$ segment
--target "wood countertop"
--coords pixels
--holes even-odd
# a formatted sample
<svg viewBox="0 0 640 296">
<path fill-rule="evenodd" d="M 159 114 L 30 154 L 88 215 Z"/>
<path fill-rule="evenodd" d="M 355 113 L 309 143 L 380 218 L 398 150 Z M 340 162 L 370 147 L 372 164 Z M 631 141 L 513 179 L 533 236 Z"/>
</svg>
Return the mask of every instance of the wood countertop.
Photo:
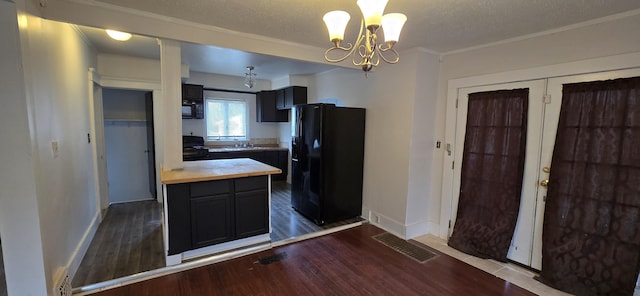
<svg viewBox="0 0 640 296">
<path fill-rule="evenodd" d="M 164 184 L 176 184 L 215 180 L 237 178 L 276 174 L 283 172 L 279 169 L 268 165 L 248 158 L 238 158 L 234 159 L 206 160 L 188 162 L 184 162 L 184 169 L 165 171 L 164 169 L 161 174 L 161 182 Z"/>
</svg>

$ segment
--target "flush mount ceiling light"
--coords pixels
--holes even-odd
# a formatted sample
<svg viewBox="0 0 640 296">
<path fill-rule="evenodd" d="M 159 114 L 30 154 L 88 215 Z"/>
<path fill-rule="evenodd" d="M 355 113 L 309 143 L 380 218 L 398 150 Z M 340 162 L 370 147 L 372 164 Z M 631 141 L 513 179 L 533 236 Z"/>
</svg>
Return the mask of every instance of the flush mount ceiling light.
<svg viewBox="0 0 640 296">
<path fill-rule="evenodd" d="M 353 64 L 362 68 L 366 75 L 373 67 L 378 66 L 381 59 L 390 64 L 396 64 L 399 60 L 399 53 L 392 47 L 398 42 L 399 36 L 403 26 L 407 19 L 406 15 L 399 13 L 390 13 L 383 16 L 383 12 L 388 0 L 358 0 L 357 4 L 361 9 L 363 16 L 358 37 L 354 44 L 348 43 L 348 46 L 344 47 L 340 45 L 344 38 L 344 32 L 351 16 L 345 11 L 332 11 L 325 14 L 323 18 L 328 30 L 331 42 L 335 45 L 325 51 L 325 59 L 330 62 L 340 62 L 351 56 Z M 383 28 L 385 40 L 384 44 L 378 44 L 377 37 L 377 31 L 380 26 Z M 343 52 L 344 56 L 334 59 L 329 57 L 333 51 Z"/>
<path fill-rule="evenodd" d="M 248 71 L 248 73 L 245 73 L 244 84 L 246 87 L 251 88 L 255 85 L 255 78 L 256 74 L 251 72 L 255 68 L 252 66 L 247 66 L 246 68 Z"/>
<path fill-rule="evenodd" d="M 122 32 L 114 30 L 106 29 L 106 32 L 112 39 L 120 41 L 126 41 L 130 39 L 131 39 L 132 35 L 130 33 Z"/>
</svg>

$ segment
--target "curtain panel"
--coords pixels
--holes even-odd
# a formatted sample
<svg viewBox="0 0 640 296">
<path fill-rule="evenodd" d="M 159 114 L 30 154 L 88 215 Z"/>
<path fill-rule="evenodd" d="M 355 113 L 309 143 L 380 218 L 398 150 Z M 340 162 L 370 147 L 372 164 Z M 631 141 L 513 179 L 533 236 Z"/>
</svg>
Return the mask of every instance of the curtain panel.
<svg viewBox="0 0 640 296">
<path fill-rule="evenodd" d="M 548 188 L 543 228 L 543 262 L 541 276 L 537 279 L 551 286 L 576 295 L 633 295 L 640 264 L 640 77 L 564 85 L 561 109 Z"/>
<path fill-rule="evenodd" d="M 471 255 L 505 261 L 517 220 L 520 205 L 526 141 L 528 102 L 528 89 L 518 89 L 486 92 L 469 94 L 468 110 L 461 176 L 461 183 L 457 215 L 452 235 L 448 242 L 449 246 Z"/>
</svg>

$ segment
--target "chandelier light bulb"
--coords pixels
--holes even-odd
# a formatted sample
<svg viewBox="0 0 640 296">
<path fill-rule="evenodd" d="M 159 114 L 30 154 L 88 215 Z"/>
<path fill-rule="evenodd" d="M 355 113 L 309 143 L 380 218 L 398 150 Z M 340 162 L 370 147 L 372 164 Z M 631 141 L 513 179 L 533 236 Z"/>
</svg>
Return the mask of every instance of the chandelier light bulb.
<svg viewBox="0 0 640 296">
<path fill-rule="evenodd" d="M 393 48 L 398 41 L 400 33 L 407 19 L 406 15 L 399 13 L 390 13 L 383 16 L 384 10 L 389 0 L 357 0 L 357 4 L 360 8 L 363 15 L 358 36 L 354 43 L 344 43 L 347 45 L 340 45 L 344 38 L 344 33 L 350 17 L 348 13 L 344 11 L 331 11 L 322 16 L 328 31 L 330 40 L 334 45 L 326 50 L 324 56 L 326 61 L 334 63 L 342 62 L 351 56 L 353 65 L 361 68 L 366 74 L 380 64 L 380 60 L 393 65 L 399 61 L 399 53 Z M 385 42 L 379 44 L 377 31 L 381 25 L 385 36 Z"/>
<path fill-rule="evenodd" d="M 398 42 L 400 33 L 405 22 L 406 22 L 407 18 L 404 14 L 400 13 L 390 13 L 382 16 L 382 25 L 384 33 L 385 38 L 385 42 L 389 43 L 391 42 L 395 43 Z"/>
<path fill-rule="evenodd" d="M 344 33 L 347 25 L 350 19 L 350 15 L 344 11 L 332 11 L 325 14 L 323 18 L 329 33 L 330 41 L 335 43 L 337 41 L 342 41 L 344 38 Z"/>
<path fill-rule="evenodd" d="M 365 21 L 365 26 L 368 28 L 372 27 L 376 28 L 381 25 L 382 17 L 385 8 L 388 0 L 358 0 L 357 3 L 361 10 Z"/>
</svg>

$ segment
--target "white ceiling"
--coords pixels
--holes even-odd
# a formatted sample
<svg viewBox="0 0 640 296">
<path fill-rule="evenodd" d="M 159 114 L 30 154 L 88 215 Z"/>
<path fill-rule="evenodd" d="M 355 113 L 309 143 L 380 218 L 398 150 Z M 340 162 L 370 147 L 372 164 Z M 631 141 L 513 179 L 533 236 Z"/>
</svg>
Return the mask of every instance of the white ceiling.
<svg viewBox="0 0 640 296">
<path fill-rule="evenodd" d="M 399 50 L 416 47 L 420 47 L 439 53 L 449 52 L 556 29 L 622 13 L 640 14 L 640 1 L 636 0 L 389 0 L 386 12 L 403 12 L 408 18 L 397 46 Z M 329 10 L 345 10 L 351 14 L 351 22 L 347 29 L 347 40 L 355 40 L 361 16 L 355 0 L 271 0 L 267 1 L 201 0 L 96 0 L 109 4 L 158 14 L 241 32 L 265 36 L 296 43 L 322 47 L 331 46 L 321 17 Z M 254 65 L 260 79 L 271 79 L 288 74 L 308 74 L 328 70 L 332 65 L 322 65 L 252 54 L 209 46 L 183 44 L 183 63 L 187 63 L 195 71 L 242 76 L 247 65 Z M 148 56 L 152 50 L 158 55 L 157 46 L 152 38 L 137 37 L 124 44 L 107 44 L 111 41 L 99 41 L 107 35 L 82 29 L 100 51 L 120 54 L 125 51 L 137 56 Z"/>
</svg>

